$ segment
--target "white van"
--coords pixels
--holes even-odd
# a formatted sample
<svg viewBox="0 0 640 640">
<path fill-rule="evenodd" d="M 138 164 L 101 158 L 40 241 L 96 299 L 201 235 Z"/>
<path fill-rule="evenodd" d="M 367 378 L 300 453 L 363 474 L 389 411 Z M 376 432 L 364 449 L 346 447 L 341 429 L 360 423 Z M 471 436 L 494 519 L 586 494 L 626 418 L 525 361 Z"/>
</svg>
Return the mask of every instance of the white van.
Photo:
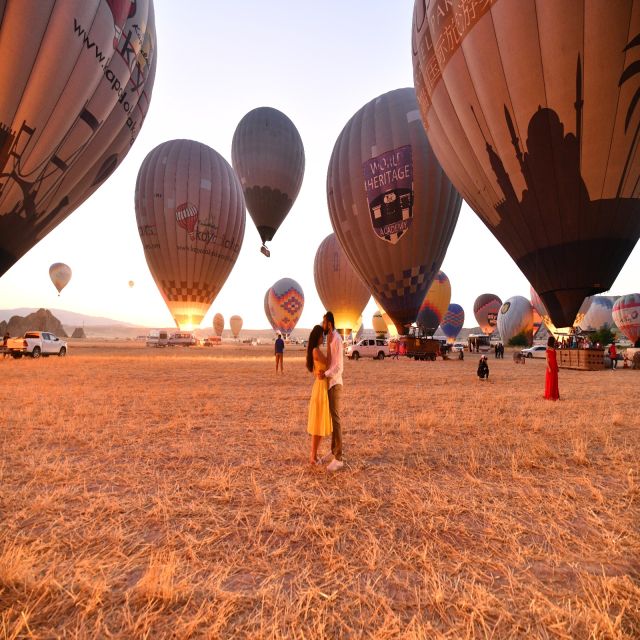
<svg viewBox="0 0 640 640">
<path fill-rule="evenodd" d="M 146 347 L 164 347 L 168 346 L 169 342 L 169 336 L 167 330 L 151 330 L 148 334 L 146 340 Z"/>
</svg>

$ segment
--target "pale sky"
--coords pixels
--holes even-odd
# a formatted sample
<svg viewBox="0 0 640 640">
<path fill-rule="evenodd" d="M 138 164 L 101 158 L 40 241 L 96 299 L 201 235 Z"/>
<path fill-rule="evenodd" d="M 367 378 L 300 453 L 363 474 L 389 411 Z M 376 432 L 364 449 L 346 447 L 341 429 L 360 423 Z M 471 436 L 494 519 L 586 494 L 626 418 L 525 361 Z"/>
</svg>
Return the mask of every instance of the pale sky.
<svg viewBox="0 0 640 640">
<path fill-rule="evenodd" d="M 135 144 L 118 169 L 96 193 L 0 278 L 0 308 L 35 307 L 58 308 L 154 327 L 175 326 L 148 270 L 137 230 L 134 207 L 134 189 L 138 169 L 146 154 L 163 141 L 187 137 L 205 143 L 231 161 L 231 140 L 238 121 L 250 110 L 259 106 L 272 106 L 287 114 L 299 130 L 305 147 L 306 167 L 302 188 L 294 206 L 272 242 L 269 260 L 259 252 L 261 241 L 249 215 L 242 250 L 231 275 L 201 325 L 210 328 L 214 313 L 221 312 L 227 321 L 232 314 L 242 315 L 246 329 L 269 328 L 262 309 L 266 288 L 284 276 L 300 282 L 305 294 L 305 306 L 298 327 L 310 327 L 319 321 L 324 311 L 314 286 L 313 262 L 317 246 L 332 230 L 328 214 L 325 185 L 328 162 L 335 140 L 348 119 L 369 100 L 389 90 L 413 85 L 410 40 L 413 0 L 330 0 L 320 3 L 285 0 L 193 0 L 186 2 L 155 0 L 159 63 L 149 113 Z M 504 299 L 514 295 L 529 296 L 529 282 L 479 219 L 465 203 L 442 268 L 452 281 L 452 301 L 464 306 L 466 326 L 475 326 L 472 303 L 479 294 L 490 291 Z M 640 290 L 640 246 L 636 246 L 609 294 L 620 295 Z M 48 269 L 52 262 L 65 262 L 73 269 L 73 278 L 59 298 L 49 278 Z M 364 312 L 365 327 L 370 327 L 375 306 L 371 301 Z M 128 280 L 135 280 L 135 288 L 128 288 Z"/>
</svg>

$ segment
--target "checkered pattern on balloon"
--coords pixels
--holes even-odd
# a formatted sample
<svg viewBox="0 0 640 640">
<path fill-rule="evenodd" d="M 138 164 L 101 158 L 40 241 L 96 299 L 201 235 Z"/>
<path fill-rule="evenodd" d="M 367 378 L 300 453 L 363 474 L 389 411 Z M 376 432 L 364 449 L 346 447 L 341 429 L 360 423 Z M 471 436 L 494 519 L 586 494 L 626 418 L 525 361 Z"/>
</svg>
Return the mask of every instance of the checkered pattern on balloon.
<svg viewBox="0 0 640 640">
<path fill-rule="evenodd" d="M 283 334 L 288 335 L 292 332 L 300 318 L 304 305 L 304 295 L 301 289 L 294 287 L 290 287 L 280 294 L 272 287 L 269 291 L 268 300 L 269 308 L 273 322 L 277 330 Z"/>
</svg>

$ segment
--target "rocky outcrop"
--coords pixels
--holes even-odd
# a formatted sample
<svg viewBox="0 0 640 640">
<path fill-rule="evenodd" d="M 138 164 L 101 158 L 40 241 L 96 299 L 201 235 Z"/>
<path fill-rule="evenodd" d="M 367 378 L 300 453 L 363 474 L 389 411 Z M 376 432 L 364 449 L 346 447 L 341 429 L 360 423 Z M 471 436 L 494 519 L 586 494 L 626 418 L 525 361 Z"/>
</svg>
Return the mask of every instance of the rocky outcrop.
<svg viewBox="0 0 640 640">
<path fill-rule="evenodd" d="M 67 336 L 60 321 L 48 310 L 42 308 L 37 311 L 25 317 L 17 316 L 12 316 L 8 322 L 0 322 L 0 332 L 3 336 L 7 330 L 12 337 L 18 337 L 22 336 L 28 331 L 46 331 L 54 334 L 59 337 L 67 337 Z"/>
<path fill-rule="evenodd" d="M 71 338 L 78 339 L 86 339 L 86 335 L 83 327 L 79 327 L 75 328 L 71 336 Z"/>
</svg>

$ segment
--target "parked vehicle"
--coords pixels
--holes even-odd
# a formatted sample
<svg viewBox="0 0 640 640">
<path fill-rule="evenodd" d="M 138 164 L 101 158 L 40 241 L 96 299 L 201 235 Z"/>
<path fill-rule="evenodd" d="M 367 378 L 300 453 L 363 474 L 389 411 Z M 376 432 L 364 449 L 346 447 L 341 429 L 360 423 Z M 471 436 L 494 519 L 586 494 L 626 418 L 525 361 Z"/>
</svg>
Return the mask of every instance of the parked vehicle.
<svg viewBox="0 0 640 640">
<path fill-rule="evenodd" d="M 168 346 L 180 346 L 187 347 L 192 346 L 197 344 L 197 340 L 193 334 L 189 332 L 177 332 L 172 334 L 171 334 L 168 340 Z"/>
<path fill-rule="evenodd" d="M 430 336 L 421 335 L 417 330 L 412 333 L 398 338 L 398 349 L 403 350 L 408 357 L 417 360 L 428 360 L 435 361 L 437 356 L 444 356 L 449 350 L 445 339 L 441 340 Z"/>
<path fill-rule="evenodd" d="M 389 356 L 389 346 L 387 340 L 378 338 L 374 339 L 364 339 L 352 345 L 347 346 L 345 353 L 348 358 L 355 360 L 357 360 L 361 357 L 372 357 L 381 360 Z"/>
<path fill-rule="evenodd" d="M 490 351 L 492 347 L 491 340 L 490 336 L 484 334 L 470 334 L 468 337 L 468 344 L 470 352 L 479 352 L 486 353 Z"/>
<path fill-rule="evenodd" d="M 222 341 L 221 337 L 219 336 L 209 336 L 203 340 L 203 346 L 208 347 L 221 345 Z"/>
<path fill-rule="evenodd" d="M 534 346 L 527 348 L 521 350 L 520 352 L 524 357 L 529 358 L 546 358 L 546 345 L 534 345 Z"/>
<path fill-rule="evenodd" d="M 26 333 L 23 338 L 9 338 L 7 342 L 7 351 L 15 358 L 20 358 L 24 355 L 29 355 L 34 358 L 38 358 L 42 356 L 57 355 L 62 357 L 67 354 L 67 342 L 57 337 L 53 333 L 38 331 L 31 331 Z"/>
<path fill-rule="evenodd" d="M 163 330 L 151 330 L 147 336 L 146 341 L 146 347 L 164 347 L 168 346 L 169 338 L 168 332 Z"/>
<path fill-rule="evenodd" d="M 455 342 L 452 346 L 452 351 L 457 352 L 463 351 L 468 348 L 468 345 L 462 342 Z"/>
</svg>

